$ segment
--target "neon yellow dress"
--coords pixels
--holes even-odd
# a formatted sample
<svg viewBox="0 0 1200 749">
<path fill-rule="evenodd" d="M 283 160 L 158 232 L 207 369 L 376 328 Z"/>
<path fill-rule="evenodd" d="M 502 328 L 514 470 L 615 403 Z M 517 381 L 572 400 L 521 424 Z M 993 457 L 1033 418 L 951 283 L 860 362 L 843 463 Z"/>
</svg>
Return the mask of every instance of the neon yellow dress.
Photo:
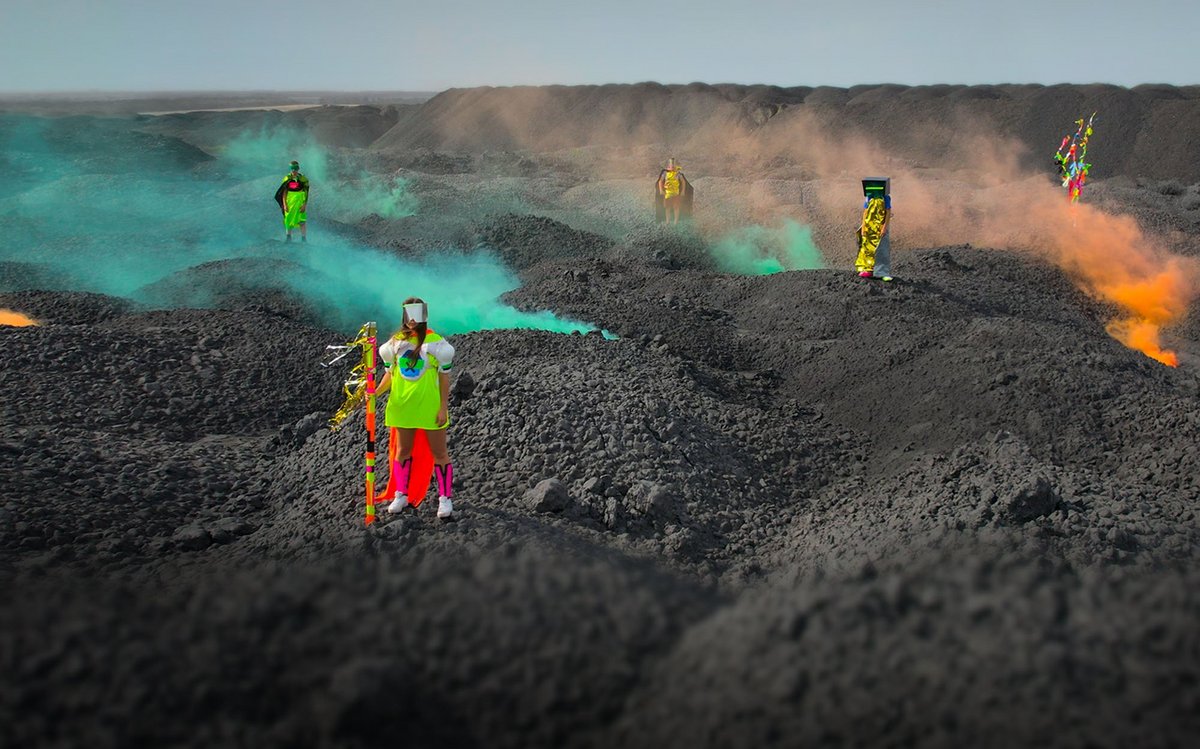
<svg viewBox="0 0 1200 749">
<path fill-rule="evenodd" d="M 385 413 L 385 425 L 389 427 L 431 430 L 445 429 L 450 423 L 437 425 L 437 414 L 441 406 L 439 374 L 451 371 L 455 350 L 446 339 L 429 329 L 424 344 L 420 348 L 416 362 L 410 365 L 405 354 L 415 348 L 415 339 L 393 337 L 379 348 L 380 360 L 391 374 L 390 391 Z"/>
</svg>

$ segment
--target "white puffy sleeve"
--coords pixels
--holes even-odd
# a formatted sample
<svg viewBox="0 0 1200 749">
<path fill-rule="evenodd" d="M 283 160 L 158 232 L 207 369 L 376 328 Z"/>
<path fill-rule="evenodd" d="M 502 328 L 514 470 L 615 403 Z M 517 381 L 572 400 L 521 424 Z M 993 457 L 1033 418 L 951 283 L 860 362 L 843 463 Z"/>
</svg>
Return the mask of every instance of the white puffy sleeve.
<svg viewBox="0 0 1200 749">
<path fill-rule="evenodd" d="M 448 372 L 452 369 L 452 365 L 455 353 L 455 349 L 445 338 L 426 344 L 425 349 L 428 354 L 437 359 L 438 363 L 438 368 L 440 372 Z"/>
<path fill-rule="evenodd" d="M 393 361 L 395 361 L 398 353 L 397 348 L 397 342 L 395 338 L 390 338 L 379 348 L 378 352 L 379 360 L 385 368 L 390 368 Z"/>
</svg>

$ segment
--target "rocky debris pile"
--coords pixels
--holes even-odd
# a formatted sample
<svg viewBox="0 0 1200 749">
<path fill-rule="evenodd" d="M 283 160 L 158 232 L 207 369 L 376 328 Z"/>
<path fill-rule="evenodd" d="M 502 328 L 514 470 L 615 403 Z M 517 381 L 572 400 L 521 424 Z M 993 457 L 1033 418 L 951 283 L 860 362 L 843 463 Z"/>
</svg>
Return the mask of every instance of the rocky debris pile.
<svg viewBox="0 0 1200 749">
<path fill-rule="evenodd" d="M 1199 728 L 1195 657 L 1200 606 L 1195 596 L 1178 597 L 1197 583 L 1196 571 L 1127 573 L 1116 569 L 1074 568 L 1025 546 L 979 542 L 955 548 L 927 548 L 820 580 L 805 570 L 780 575 L 690 628 L 631 696 L 612 745 L 752 746 L 779 743 L 819 746 L 1093 746 L 1116 743 L 1182 747 Z"/>
<path fill-rule="evenodd" d="M 1156 494 L 1153 483 L 1123 479 L 1081 468 L 1067 468 L 1036 459 L 1027 444 L 1010 433 L 999 432 L 945 454 L 923 455 L 897 476 L 857 476 L 825 492 L 801 512 L 786 533 L 771 539 L 775 550 L 759 548 L 760 563 L 775 569 L 849 570 L 884 559 L 902 557 L 929 546 L 958 542 L 968 546 L 979 537 L 1036 549 L 1039 557 L 1062 559 L 1079 569 L 1109 564 L 1156 569 L 1187 563 L 1200 540 L 1200 527 L 1193 508 L 1195 495 Z"/>
<path fill-rule="evenodd" d="M 1133 215 L 1144 230 L 1161 236 L 1175 253 L 1193 256 L 1200 254 L 1200 245 L 1194 241 L 1195 232 L 1200 231 L 1200 181 L 1187 185 L 1177 180 L 1158 180 L 1142 178 L 1119 177 L 1088 185 L 1088 201 L 1105 210 Z"/>
<path fill-rule="evenodd" d="M 0 369 L 0 388 L 6 394 L 0 407 L 0 452 L 9 466 L 0 485 L 0 506 L 16 519 L 0 537 L 3 564 L 106 566 L 143 565 L 175 549 L 196 548 L 204 534 L 176 535 L 179 528 L 196 525 L 218 544 L 241 536 L 264 507 L 261 466 L 278 450 L 294 449 L 311 413 L 329 414 L 338 402 L 341 374 L 315 366 L 335 334 L 273 317 L 248 313 L 192 311 L 119 313 L 122 303 L 90 295 L 69 294 L 52 301 L 43 295 L 30 295 L 28 310 L 43 309 L 47 325 L 4 330 L 5 366 Z M 58 324 L 55 320 L 75 320 L 93 318 L 96 324 Z M 238 530 L 221 531 L 234 518 Z"/>
<path fill-rule="evenodd" d="M 493 219 L 478 229 L 476 240 L 478 244 L 494 249 L 507 266 L 519 271 L 545 260 L 567 258 L 575 256 L 599 256 L 611 246 L 611 242 L 603 237 L 588 232 L 577 230 L 548 218 L 526 215 L 506 214 Z"/>
<path fill-rule="evenodd" d="M 104 295 L 85 292 L 66 292 L 30 290 L 10 293 L 0 293 L 0 308 L 15 309 L 39 322 L 61 325 L 79 325 L 100 323 L 128 313 L 134 307 L 128 301 Z"/>
<path fill-rule="evenodd" d="M 6 566 L 18 563 L 30 568 L 126 569 L 155 564 L 175 552 L 205 548 L 212 543 L 226 543 L 250 531 L 257 521 L 251 520 L 264 508 L 256 465 L 262 460 L 263 440 L 250 436 L 182 444 L 156 435 L 135 435 L 67 428 L 5 428 L 0 434 L 0 456 L 21 465 L 20 471 L 13 471 L 0 488 L 0 507 L 10 514 L 14 522 L 0 532 L 0 557 Z"/>
<path fill-rule="evenodd" d="M 614 251 L 609 259 L 619 265 L 645 265 L 666 270 L 715 270 L 716 264 L 706 242 L 686 225 L 677 226 L 656 225 L 632 230 Z"/>
<path fill-rule="evenodd" d="M 425 174 L 439 175 L 458 174 L 468 174 L 474 171 L 474 161 L 471 156 L 432 151 L 425 149 L 417 149 L 411 152 L 407 152 L 399 156 L 398 165 L 405 169 Z"/>
<path fill-rule="evenodd" d="M 667 270 L 715 270 L 716 264 L 709 243 L 689 225 L 676 226 L 658 225 L 648 221 L 636 222 L 620 233 L 620 240 L 611 240 L 548 218 L 531 216 L 506 216 L 483 227 L 477 235 L 477 241 L 486 246 L 499 248 L 507 264 L 519 271 L 526 272 L 544 262 L 573 264 L 601 259 L 623 268 L 659 268 Z"/>
<path fill-rule="evenodd" d="M 602 146 L 612 150 L 671 145 L 676 156 L 725 154 L 743 164 L 755 158 L 767 163 L 796 144 L 810 143 L 817 123 L 824 140 L 834 142 L 864 138 L 884 145 L 891 158 L 931 166 L 961 167 L 962 152 L 945 147 L 959 131 L 958 123 L 967 118 L 999 141 L 1013 140 L 1027 147 L 1018 157 L 1026 166 L 1048 171 L 1044 150 L 1054 146 L 1077 118 L 1088 112 L 1102 112 L 1093 149 L 1105 176 L 1151 176 L 1191 184 L 1200 179 L 1200 167 L 1178 154 L 1187 153 L 1200 135 L 1200 94 L 1194 86 L 1143 85 L 1129 88 L 1103 84 L 1046 86 L 1033 84 L 900 86 L 892 84 L 833 87 L 637 83 L 629 85 L 472 88 L 446 90 L 417 107 L 372 145 L 379 151 L 399 153 L 419 149 L 478 154 L 497 151 L 564 152 Z"/>
<path fill-rule="evenodd" d="M 797 406 L 764 408 L 753 404 L 766 387 L 735 375 L 737 383 L 673 356 L 653 341 L 608 341 L 598 334 L 565 336 L 541 332 L 499 331 L 455 337 L 461 371 L 452 398 L 451 454 L 455 462 L 456 506 L 466 533 L 490 525 L 550 526 L 616 546 L 670 557 L 676 567 L 714 575 L 783 526 L 831 481 L 854 473 L 865 459 L 846 432 L 831 430 L 816 413 Z M 357 424 L 336 433 L 320 432 L 274 464 L 269 504 L 289 509 L 279 531 L 296 547 L 323 545 L 322 527 L 349 528 L 362 512 L 350 514 L 360 495 L 353 478 L 361 474 L 361 433 Z M 404 524 L 384 536 L 402 545 L 412 541 Z M 741 399 L 727 400 L 725 391 L 742 383 Z M 379 455 L 387 454 L 386 430 L 381 429 Z M 380 460 L 380 482 L 386 480 L 386 461 Z"/>
<path fill-rule="evenodd" d="M 321 287 L 321 281 L 316 272 L 295 261 L 280 257 L 251 257 L 208 262 L 182 270 L 138 289 L 131 295 L 150 308 L 211 308 L 279 315 L 308 325 L 320 325 L 323 311 L 289 288 L 289 283 Z"/>
<path fill-rule="evenodd" d="M 68 285 L 52 267 L 46 265 L 9 260 L 11 261 L 0 261 L 0 293 L 11 293 L 29 291 L 55 291 L 67 289 Z"/>
<path fill-rule="evenodd" d="M 749 278 L 702 272 L 675 272 L 596 261 L 547 263 L 525 273 L 526 285 L 508 296 L 517 305 L 532 308 L 549 306 L 629 337 L 650 336 L 680 357 L 726 371 L 746 371 L 777 380 L 772 393 L 818 407 L 826 418 L 857 433 L 869 434 L 880 451 L 947 450 L 1000 429 L 1013 432 L 1057 462 L 1072 462 L 1114 472 L 1124 471 L 1123 458 L 1142 453 L 1148 440 L 1161 452 L 1156 461 L 1182 469 L 1158 472 L 1182 490 L 1191 486 L 1191 458 L 1185 449 L 1200 380 L 1192 369 L 1165 367 L 1111 338 L 1104 330 L 1113 312 L 1081 294 L 1053 267 L 993 251 L 959 247 L 909 253 L 898 281 L 888 285 L 864 282 L 843 271 L 810 271 Z"/>
<path fill-rule="evenodd" d="M 314 365 L 322 359 L 327 344 L 343 337 L 334 332 L 302 326 L 279 317 L 243 312 L 185 310 L 129 314 L 94 326 L 38 326 L 5 331 L 6 366 L 0 372 L 0 385 L 7 394 L 3 404 L 5 429 L 57 427 L 108 433 L 153 434 L 192 441 L 202 436 L 252 433 L 296 420 L 321 407 L 337 405 L 340 374 Z M 51 396 L 53 407 L 47 407 L 45 396 Z"/>
<path fill-rule="evenodd" d="M 576 545 L 570 552 L 530 537 L 512 537 L 482 551 L 435 539 L 387 557 L 366 550 L 284 565 L 259 559 L 250 567 L 216 564 L 203 575 L 177 568 L 163 568 L 152 591 L 113 581 L 78 577 L 45 588 L 33 582 L 6 587 L 6 596 L 32 605 L 0 607 L 5 646 L 0 651 L 0 742 L 7 746 L 41 746 L 54 736 L 88 736 L 89 746 L 117 748 L 140 744 L 204 747 L 222 745 L 370 747 L 402 738 L 405 744 L 509 747 L 578 745 L 580 736 L 597 736 L 624 707 L 625 698 L 647 666 L 690 624 L 709 612 L 715 597 L 687 581 L 661 572 L 652 564 Z"/>
</svg>

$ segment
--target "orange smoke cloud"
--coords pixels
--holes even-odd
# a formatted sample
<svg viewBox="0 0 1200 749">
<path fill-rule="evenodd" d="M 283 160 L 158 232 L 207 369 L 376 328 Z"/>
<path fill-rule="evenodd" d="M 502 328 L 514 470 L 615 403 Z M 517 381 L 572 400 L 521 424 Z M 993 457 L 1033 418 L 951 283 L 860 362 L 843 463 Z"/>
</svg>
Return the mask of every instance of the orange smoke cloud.
<svg viewBox="0 0 1200 749">
<path fill-rule="evenodd" d="M 5 309 L 0 309 L 0 326 L 6 326 L 21 327 L 37 325 L 36 321 L 20 313 Z"/>
<path fill-rule="evenodd" d="M 1144 235 L 1131 217 L 1107 214 L 1087 206 L 1077 206 L 1077 214 L 1069 232 L 1065 227 L 1055 239 L 1056 260 L 1089 294 L 1116 305 L 1120 315 L 1106 326 L 1109 334 L 1126 345 L 1172 367 L 1179 365 L 1177 355 L 1161 346 L 1161 330 L 1185 317 L 1200 288 L 1200 267 L 1195 260 L 1171 254 L 1157 247 Z"/>
<path fill-rule="evenodd" d="M 876 175 L 892 176 L 896 200 L 894 245 L 898 247 L 929 247 L 966 243 L 982 247 L 1031 252 L 1062 269 L 1086 293 L 1113 306 L 1118 312 L 1105 329 L 1120 342 L 1169 366 L 1178 366 L 1177 354 L 1162 347 L 1161 330 L 1181 321 L 1200 294 L 1200 262 L 1166 251 L 1128 215 L 1111 214 L 1085 203 L 1069 204 L 1066 192 L 1044 174 L 1031 174 L 1020 166 L 1023 145 L 989 135 L 966 137 L 962 133 L 988 133 L 991 129 L 986 123 L 961 121 L 928 127 L 896 140 L 908 146 L 887 150 L 868 137 L 850 132 L 831 135 L 830 125 L 803 115 L 780 123 L 778 128 L 726 140 L 739 158 L 764 160 L 784 152 L 813 171 L 821 186 L 805 220 L 833 227 L 834 240 L 858 221 L 862 201 L 858 177 Z M 904 160 L 907 151 L 930 153 L 921 143 L 937 139 L 940 132 L 949 144 L 934 162 Z"/>
<path fill-rule="evenodd" d="M 995 248 L 1032 250 L 1060 268 L 1086 293 L 1117 308 L 1117 316 L 1106 326 L 1107 332 L 1123 344 L 1169 366 L 1178 366 L 1177 354 L 1161 346 L 1162 329 L 1180 321 L 1200 293 L 1200 263 L 1168 252 L 1142 231 L 1133 216 L 1112 214 L 1086 204 L 1069 204 L 1065 193 L 1045 180 L 1025 180 L 1019 188 L 994 197 L 976 219 L 975 230 L 967 233 L 967 239 Z"/>
</svg>

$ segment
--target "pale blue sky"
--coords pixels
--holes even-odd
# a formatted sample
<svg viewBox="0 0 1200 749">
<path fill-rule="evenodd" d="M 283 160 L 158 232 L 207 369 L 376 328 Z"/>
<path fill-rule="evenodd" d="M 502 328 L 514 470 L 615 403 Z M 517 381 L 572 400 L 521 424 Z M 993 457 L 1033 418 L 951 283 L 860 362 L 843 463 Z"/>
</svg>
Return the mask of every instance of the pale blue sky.
<svg viewBox="0 0 1200 749">
<path fill-rule="evenodd" d="M 1171 83 L 1200 84 L 1200 54 L 1197 50 L 1200 4 L 1194 0 L 902 0 L 760 1 L 598 0 L 588 3 L 542 0 L 324 0 L 0 0 L 0 91 L 169 90 L 440 90 L 451 86 L 658 81 L 663 83 L 720 82 L 847 86 L 862 83 Z"/>
</svg>

